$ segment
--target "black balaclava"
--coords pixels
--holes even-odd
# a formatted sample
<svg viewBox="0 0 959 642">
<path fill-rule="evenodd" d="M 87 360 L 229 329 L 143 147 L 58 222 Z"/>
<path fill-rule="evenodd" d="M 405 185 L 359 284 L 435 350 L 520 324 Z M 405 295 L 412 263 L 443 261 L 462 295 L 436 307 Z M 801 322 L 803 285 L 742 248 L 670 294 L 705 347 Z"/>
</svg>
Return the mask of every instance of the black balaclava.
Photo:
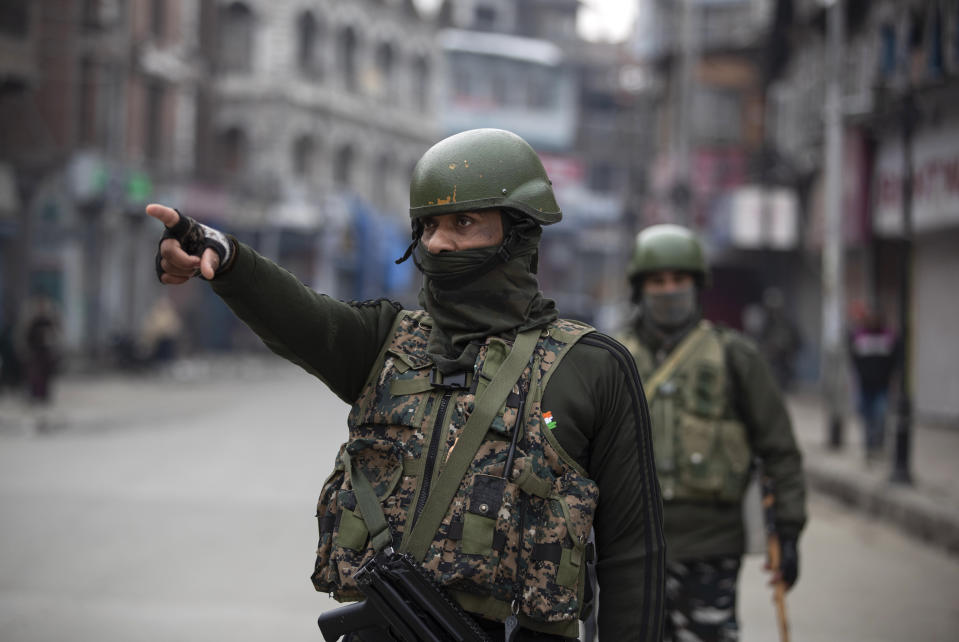
<svg viewBox="0 0 959 642">
<path fill-rule="evenodd" d="M 418 226 L 414 231 L 413 260 L 425 277 L 418 301 L 432 317 L 434 322 L 428 344 L 428 351 L 441 373 L 448 374 L 472 370 L 482 341 L 489 336 L 513 337 L 519 332 L 546 325 L 558 317 L 554 302 L 543 297 L 535 277 L 538 247 L 543 228 L 529 217 L 504 209 L 501 214 L 505 240 L 497 246 L 430 254 L 420 240 L 422 228 Z"/>
</svg>

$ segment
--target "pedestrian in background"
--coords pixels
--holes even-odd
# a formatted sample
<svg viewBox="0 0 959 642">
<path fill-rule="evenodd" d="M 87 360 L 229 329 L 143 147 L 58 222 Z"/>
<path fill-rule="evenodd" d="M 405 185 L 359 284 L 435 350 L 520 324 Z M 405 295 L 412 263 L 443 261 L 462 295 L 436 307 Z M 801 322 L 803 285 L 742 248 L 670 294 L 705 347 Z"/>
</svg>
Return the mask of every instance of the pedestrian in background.
<svg viewBox="0 0 959 642">
<path fill-rule="evenodd" d="M 553 302 L 542 295 L 535 276 L 542 226 L 558 222 L 562 215 L 539 157 L 523 139 L 504 130 L 484 129 L 459 133 L 430 147 L 414 168 L 410 192 L 412 243 L 401 260 L 411 257 L 424 276 L 420 310 L 406 310 L 389 299 L 344 303 L 315 292 L 246 245 L 162 205 L 148 205 L 147 212 L 167 226 L 157 257 L 157 272 L 163 283 L 180 284 L 198 274 L 273 351 L 308 370 L 351 406 L 349 436 L 321 493 L 317 511 L 320 533 L 313 585 L 343 601 L 360 599 L 353 573 L 377 552 L 392 547 L 412 554 L 494 640 L 504 640 L 512 622 L 521 626 L 517 640 L 574 640 L 581 620 L 589 614 L 587 571 L 592 554 L 588 536 L 594 527 L 600 600 L 599 627 L 604 640 L 653 641 L 661 637 L 665 579 L 660 496 L 654 468 L 646 402 L 630 356 L 620 344 L 581 323 L 560 319 Z"/>
<path fill-rule="evenodd" d="M 173 360 L 177 355 L 177 348 L 182 328 L 182 322 L 172 301 L 166 296 L 161 296 L 153 304 L 143 322 L 140 337 L 140 344 L 149 363 L 156 365 L 163 365 Z"/>
<path fill-rule="evenodd" d="M 46 293 L 37 293 L 26 301 L 22 309 L 17 331 L 16 343 L 20 360 L 23 364 L 27 387 L 28 397 L 33 403 L 46 404 L 51 401 L 53 380 L 60 362 L 60 317 L 56 304 Z"/>
<path fill-rule="evenodd" d="M 862 313 L 861 320 L 849 336 L 849 351 L 856 375 L 859 397 L 858 409 L 862 423 L 864 439 L 864 453 L 867 464 L 876 460 L 881 454 L 884 442 L 890 382 L 897 371 L 900 358 L 900 343 L 896 334 L 886 327 L 880 314 L 874 309 L 866 309 Z"/>
<path fill-rule="evenodd" d="M 777 286 L 764 289 L 761 304 L 749 306 L 744 312 L 744 329 L 749 337 L 755 341 L 770 367 L 781 390 L 786 391 L 792 388 L 795 378 L 795 369 L 796 359 L 802 346 L 802 340 L 798 329 L 788 315 L 782 291 Z"/>
<path fill-rule="evenodd" d="M 665 640 L 675 642 L 709 642 L 738 640 L 739 626 L 736 610 L 737 587 L 745 536 L 742 503 L 755 460 L 775 487 L 775 526 L 782 548 L 780 568 L 771 569 L 774 581 L 794 586 L 799 574 L 798 539 L 806 521 L 804 481 L 800 454 L 783 397 L 768 366 L 752 341 L 740 334 L 702 319 L 701 295 L 709 277 L 702 244 L 688 228 L 664 223 L 647 228 L 638 235 L 628 273 L 637 314 L 620 338 L 633 354 L 649 399 L 656 464 L 664 502 L 664 528 L 667 544 L 667 612 Z"/>
</svg>

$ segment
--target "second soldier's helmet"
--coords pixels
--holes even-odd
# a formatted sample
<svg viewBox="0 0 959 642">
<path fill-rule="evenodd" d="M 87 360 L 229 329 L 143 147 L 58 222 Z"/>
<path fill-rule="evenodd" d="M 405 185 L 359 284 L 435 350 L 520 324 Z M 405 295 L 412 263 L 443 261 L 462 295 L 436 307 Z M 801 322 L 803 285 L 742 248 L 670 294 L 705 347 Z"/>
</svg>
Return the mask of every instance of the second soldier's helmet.
<svg viewBox="0 0 959 642">
<path fill-rule="evenodd" d="M 628 267 L 627 274 L 630 280 L 636 283 L 649 273 L 665 270 L 688 272 L 693 274 L 701 287 L 708 281 L 709 273 L 702 244 L 695 234 L 688 228 L 673 224 L 657 224 L 642 230 L 637 236 L 633 255 Z"/>
<path fill-rule="evenodd" d="M 542 225 L 560 222 L 562 213 L 555 199 L 551 183 L 539 157 L 530 145 L 518 135 L 504 130 L 487 128 L 464 131 L 439 141 L 423 155 L 414 168 L 410 186 L 410 216 L 414 223 L 422 217 L 493 208 L 507 208 L 526 215 Z"/>
</svg>

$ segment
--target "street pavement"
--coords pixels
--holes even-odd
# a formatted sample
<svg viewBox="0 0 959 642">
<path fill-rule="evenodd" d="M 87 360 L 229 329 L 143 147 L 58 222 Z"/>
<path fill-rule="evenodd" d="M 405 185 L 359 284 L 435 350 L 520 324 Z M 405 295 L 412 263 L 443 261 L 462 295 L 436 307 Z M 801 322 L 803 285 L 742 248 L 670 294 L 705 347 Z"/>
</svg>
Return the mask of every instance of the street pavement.
<svg viewBox="0 0 959 642">
<path fill-rule="evenodd" d="M 890 418 L 887 426 L 886 451 L 883 457 L 867 465 L 864 455 L 863 432 L 858 417 L 846 417 L 841 448 L 836 450 L 827 446 L 826 412 L 821 397 L 808 392 L 790 396 L 788 402 L 796 433 L 804 454 L 804 467 L 809 488 L 840 500 L 847 505 L 895 526 L 916 537 L 959 556 L 959 477 L 956 473 L 959 454 L 959 425 L 930 425 L 919 422 L 912 424 L 912 451 L 908 467 L 911 483 L 892 483 L 896 418 Z"/>
<path fill-rule="evenodd" d="M 342 439 L 347 408 L 312 377 L 276 358 L 261 355 L 181 361 L 159 374 L 107 373 L 67 376 L 58 382 L 55 403 L 44 409 L 33 408 L 17 397 L 0 397 L 0 636 L 3 642 L 138 640 L 319 640 L 314 617 L 336 603 L 312 590 L 309 580 L 316 535 L 312 504 Z M 794 641 L 837 641 L 954 640 L 959 624 L 959 557 L 954 546 L 959 494 L 949 461 L 959 450 L 959 431 L 917 425 L 914 442 L 913 487 L 889 485 L 887 464 L 865 468 L 854 423 L 847 428 L 847 447 L 836 453 L 825 448 L 822 407 L 813 395 L 796 395 L 789 400 L 810 483 L 810 523 L 802 541 L 802 578 L 788 599 Z M 759 556 L 749 556 L 744 567 L 739 601 L 745 642 L 776 640 L 775 619 Z"/>
</svg>

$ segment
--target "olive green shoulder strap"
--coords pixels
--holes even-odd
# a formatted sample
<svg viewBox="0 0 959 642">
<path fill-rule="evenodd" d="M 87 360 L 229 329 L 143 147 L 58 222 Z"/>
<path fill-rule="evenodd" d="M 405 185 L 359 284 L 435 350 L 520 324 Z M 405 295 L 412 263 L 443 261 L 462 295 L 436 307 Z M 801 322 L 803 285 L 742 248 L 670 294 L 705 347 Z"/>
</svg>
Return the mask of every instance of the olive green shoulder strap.
<svg viewBox="0 0 959 642">
<path fill-rule="evenodd" d="M 405 533 L 400 550 L 411 553 L 415 559 L 422 560 L 425 556 L 461 482 L 486 435 L 488 428 L 532 357 L 540 335 L 540 329 L 532 329 L 518 335 L 507 357 L 488 385 L 476 398 L 473 411 L 467 420 L 455 449 L 450 451 L 448 464 L 440 474 L 428 498 L 423 511 L 412 528 Z"/>
<path fill-rule="evenodd" d="M 703 319 L 693 331 L 688 334 L 672 352 L 669 356 L 652 374 L 643 384 L 648 395 L 654 396 L 660 385 L 671 377 L 676 370 L 688 356 L 695 352 L 704 338 L 708 336 L 713 327 L 709 321 Z"/>
</svg>

